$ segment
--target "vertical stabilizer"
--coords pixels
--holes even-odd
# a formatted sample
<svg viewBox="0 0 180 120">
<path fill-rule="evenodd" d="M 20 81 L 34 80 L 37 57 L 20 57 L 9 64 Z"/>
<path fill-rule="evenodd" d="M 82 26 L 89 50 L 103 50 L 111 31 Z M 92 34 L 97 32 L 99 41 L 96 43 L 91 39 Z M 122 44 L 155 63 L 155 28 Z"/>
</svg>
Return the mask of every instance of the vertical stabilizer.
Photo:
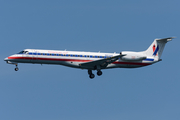
<svg viewBox="0 0 180 120">
<path fill-rule="evenodd" d="M 163 51 L 166 43 L 169 41 L 170 41 L 175 37 L 168 37 L 170 38 L 156 39 L 154 41 L 150 46 L 145 52 L 145 53 L 147 56 L 157 58 L 155 59 L 160 59 Z"/>
</svg>

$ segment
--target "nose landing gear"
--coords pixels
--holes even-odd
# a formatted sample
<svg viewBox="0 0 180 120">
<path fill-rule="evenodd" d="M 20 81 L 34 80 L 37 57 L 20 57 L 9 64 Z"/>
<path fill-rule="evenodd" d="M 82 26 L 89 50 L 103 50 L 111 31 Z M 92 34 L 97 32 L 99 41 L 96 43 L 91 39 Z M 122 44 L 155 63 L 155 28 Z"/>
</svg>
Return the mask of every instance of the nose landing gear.
<svg viewBox="0 0 180 120">
<path fill-rule="evenodd" d="M 15 64 L 16 66 L 15 71 L 18 71 L 19 69 L 17 64 Z"/>
</svg>

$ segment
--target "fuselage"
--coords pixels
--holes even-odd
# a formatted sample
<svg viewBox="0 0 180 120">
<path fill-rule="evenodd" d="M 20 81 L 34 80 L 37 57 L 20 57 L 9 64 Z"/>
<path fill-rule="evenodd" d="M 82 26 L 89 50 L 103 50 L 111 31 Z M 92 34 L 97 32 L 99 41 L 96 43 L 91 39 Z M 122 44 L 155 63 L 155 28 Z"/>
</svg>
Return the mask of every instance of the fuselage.
<svg viewBox="0 0 180 120">
<path fill-rule="evenodd" d="M 117 53 L 109 53 L 91 52 L 87 52 L 69 51 L 48 50 L 30 49 L 26 49 L 18 53 L 5 58 L 5 61 L 7 61 L 7 63 L 13 64 L 20 63 L 24 63 L 43 64 L 51 64 L 62 65 L 75 68 L 79 68 L 82 69 L 80 65 L 80 64 L 84 63 L 98 60 L 103 59 L 109 58 L 110 57 L 120 55 Z M 147 58 L 143 60 L 135 61 L 125 61 L 120 59 L 122 58 L 119 58 L 119 59 L 112 63 L 107 66 L 106 69 L 111 68 L 134 68 L 141 67 L 145 66 L 150 65 L 156 62 L 153 58 Z"/>
<path fill-rule="evenodd" d="M 30 49 L 26 49 L 16 54 L 10 56 L 4 59 L 7 63 L 16 65 L 15 71 L 19 71 L 18 64 L 19 63 L 23 63 L 42 64 L 47 64 L 62 65 L 75 68 L 82 69 L 87 69 L 88 71 L 89 76 L 92 80 L 95 76 L 92 71 L 93 70 L 97 70 L 97 75 L 101 77 L 102 73 L 101 69 L 118 68 L 136 68 L 150 65 L 162 60 L 160 58 L 161 56 L 166 43 L 172 40 L 175 37 L 168 37 L 170 38 L 157 39 L 156 38 L 146 51 L 139 52 L 127 51 L 123 51 L 119 53 L 111 53 L 91 52 L 87 52 L 69 51 L 63 50 L 65 51 L 59 50 L 50 50 Z"/>
</svg>

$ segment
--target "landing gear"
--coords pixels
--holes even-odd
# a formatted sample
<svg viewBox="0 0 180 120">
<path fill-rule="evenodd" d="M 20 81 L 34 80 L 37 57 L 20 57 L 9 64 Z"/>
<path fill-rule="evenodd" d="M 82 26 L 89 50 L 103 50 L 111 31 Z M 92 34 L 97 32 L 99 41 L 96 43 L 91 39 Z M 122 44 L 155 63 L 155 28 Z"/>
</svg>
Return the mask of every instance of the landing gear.
<svg viewBox="0 0 180 120">
<path fill-rule="evenodd" d="M 92 70 L 88 70 L 89 77 L 92 79 L 96 76 L 92 73 Z M 97 73 L 98 76 L 101 76 L 102 75 L 102 71 L 100 70 L 98 70 Z"/>
<path fill-rule="evenodd" d="M 90 74 L 89 76 L 92 80 L 95 76 L 94 74 Z"/>
<path fill-rule="evenodd" d="M 102 75 L 102 71 L 100 69 L 98 72 L 97 70 L 97 75 L 100 76 Z"/>
<path fill-rule="evenodd" d="M 20 69 L 16 68 L 15 67 L 15 71 L 18 71 Z"/>
<path fill-rule="evenodd" d="M 92 70 L 88 70 L 89 77 L 92 79 L 96 76 L 92 73 Z"/>
<path fill-rule="evenodd" d="M 16 71 L 20 70 L 19 69 L 17 66 L 19 65 L 16 64 L 15 72 Z"/>
</svg>

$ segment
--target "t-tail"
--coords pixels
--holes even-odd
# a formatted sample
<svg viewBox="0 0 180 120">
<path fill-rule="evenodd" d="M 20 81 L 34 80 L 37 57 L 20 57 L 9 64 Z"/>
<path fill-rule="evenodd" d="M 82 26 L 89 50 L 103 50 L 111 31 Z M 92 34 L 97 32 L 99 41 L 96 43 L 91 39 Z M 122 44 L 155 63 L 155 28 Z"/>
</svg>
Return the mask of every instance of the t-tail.
<svg viewBox="0 0 180 120">
<path fill-rule="evenodd" d="M 167 42 L 171 41 L 173 38 L 176 38 L 174 37 L 168 37 L 170 38 L 156 39 L 154 41 L 146 51 L 144 51 L 146 55 L 146 56 L 154 58 L 156 60 L 160 60 L 162 54 L 165 46 Z"/>
</svg>

